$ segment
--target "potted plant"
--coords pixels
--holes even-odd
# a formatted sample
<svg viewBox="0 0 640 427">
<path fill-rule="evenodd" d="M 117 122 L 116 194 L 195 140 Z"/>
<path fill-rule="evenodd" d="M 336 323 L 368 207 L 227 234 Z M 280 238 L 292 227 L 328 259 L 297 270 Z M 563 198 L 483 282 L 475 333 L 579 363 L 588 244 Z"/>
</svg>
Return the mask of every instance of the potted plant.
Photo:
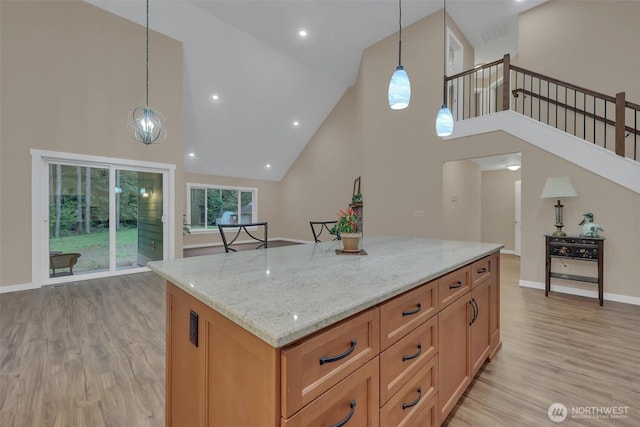
<svg viewBox="0 0 640 427">
<path fill-rule="evenodd" d="M 359 243 L 362 233 L 358 231 L 358 226 L 359 216 L 353 209 L 349 208 L 348 209 L 339 211 L 338 214 L 339 219 L 334 227 L 333 226 L 329 233 L 336 235 L 343 243 L 343 252 L 359 252 Z"/>
</svg>

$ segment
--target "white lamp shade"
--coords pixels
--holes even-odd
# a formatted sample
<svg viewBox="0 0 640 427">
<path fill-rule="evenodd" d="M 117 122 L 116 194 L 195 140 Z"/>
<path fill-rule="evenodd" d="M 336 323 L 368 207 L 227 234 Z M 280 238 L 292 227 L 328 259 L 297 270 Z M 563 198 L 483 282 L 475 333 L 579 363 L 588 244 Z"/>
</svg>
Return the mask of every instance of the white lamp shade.
<svg viewBox="0 0 640 427">
<path fill-rule="evenodd" d="M 557 198 L 576 197 L 577 193 L 569 177 L 551 177 L 546 179 L 545 185 L 542 192 L 542 198 Z"/>
<path fill-rule="evenodd" d="M 390 80 L 388 95 L 390 108 L 396 110 L 405 108 L 410 104 L 411 91 L 409 78 L 402 65 L 398 65 Z"/>
<path fill-rule="evenodd" d="M 443 105 L 437 115 L 436 124 L 436 131 L 437 135 L 442 137 L 452 135 L 454 123 L 452 113 L 446 105 Z"/>
</svg>

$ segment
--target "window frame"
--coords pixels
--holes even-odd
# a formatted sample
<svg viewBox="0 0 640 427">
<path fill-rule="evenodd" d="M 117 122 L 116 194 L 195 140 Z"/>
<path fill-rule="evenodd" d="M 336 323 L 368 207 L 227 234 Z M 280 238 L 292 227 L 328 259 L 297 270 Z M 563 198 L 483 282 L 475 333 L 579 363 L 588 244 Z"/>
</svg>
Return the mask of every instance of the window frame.
<svg viewBox="0 0 640 427">
<path fill-rule="evenodd" d="M 191 211 L 191 198 L 192 190 L 195 189 L 205 190 L 205 200 L 207 200 L 207 190 L 234 190 L 238 192 L 238 210 L 237 214 L 241 216 L 241 205 L 240 200 L 242 192 L 248 192 L 252 193 L 252 222 L 254 223 L 259 222 L 258 217 L 258 187 L 247 187 L 200 183 L 192 182 L 188 182 L 186 184 L 187 204 L 186 215 L 189 230 L 191 234 L 197 234 L 218 233 L 219 231 L 217 225 L 211 226 L 207 225 L 206 210 L 205 211 L 205 223 L 204 228 L 193 228 L 190 222 L 192 212 Z"/>
</svg>

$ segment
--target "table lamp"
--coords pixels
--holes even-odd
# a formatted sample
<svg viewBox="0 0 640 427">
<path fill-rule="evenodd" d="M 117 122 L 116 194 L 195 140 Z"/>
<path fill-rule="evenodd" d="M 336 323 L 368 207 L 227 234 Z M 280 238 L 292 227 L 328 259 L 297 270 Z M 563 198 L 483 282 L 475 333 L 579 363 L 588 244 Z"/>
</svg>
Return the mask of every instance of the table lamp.
<svg viewBox="0 0 640 427">
<path fill-rule="evenodd" d="M 557 203 L 555 206 L 556 221 L 555 225 L 556 229 L 552 236 L 567 236 L 562 230 L 564 225 L 563 222 L 563 206 L 560 201 L 560 198 L 572 197 L 576 197 L 577 193 L 569 177 L 551 177 L 546 179 L 541 198 L 548 198 L 557 199 Z"/>
</svg>

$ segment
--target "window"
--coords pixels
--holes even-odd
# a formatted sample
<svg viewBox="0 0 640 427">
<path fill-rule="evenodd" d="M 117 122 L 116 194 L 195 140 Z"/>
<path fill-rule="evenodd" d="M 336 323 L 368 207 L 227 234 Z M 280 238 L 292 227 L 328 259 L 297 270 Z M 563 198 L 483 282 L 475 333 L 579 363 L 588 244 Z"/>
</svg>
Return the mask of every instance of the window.
<svg viewBox="0 0 640 427">
<path fill-rule="evenodd" d="M 257 222 L 257 189 L 236 187 L 187 183 L 188 200 L 187 211 L 191 232 L 211 230 L 217 230 L 217 224 L 242 224 Z"/>
</svg>

